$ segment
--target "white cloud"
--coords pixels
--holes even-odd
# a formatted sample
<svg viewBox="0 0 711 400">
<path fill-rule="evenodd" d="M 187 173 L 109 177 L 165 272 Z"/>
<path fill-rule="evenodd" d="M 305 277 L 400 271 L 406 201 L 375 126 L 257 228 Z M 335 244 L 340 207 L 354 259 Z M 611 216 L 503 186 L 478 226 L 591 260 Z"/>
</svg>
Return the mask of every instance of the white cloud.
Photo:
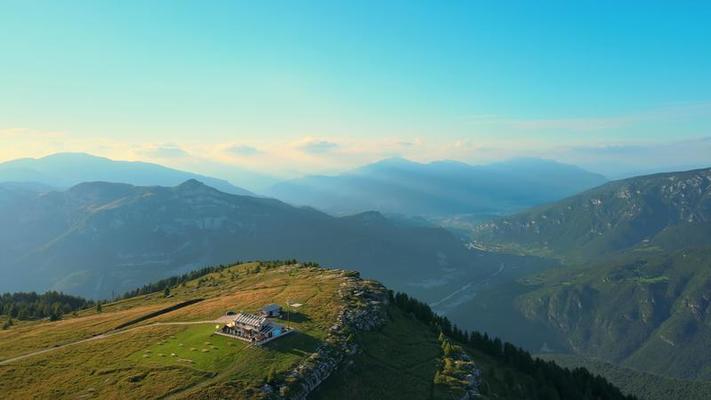
<svg viewBox="0 0 711 400">
<path fill-rule="evenodd" d="M 255 147 L 247 145 L 231 145 L 225 148 L 225 150 L 228 153 L 240 156 L 253 156 L 262 153 L 262 151 Z"/>
<path fill-rule="evenodd" d="M 308 139 L 296 146 L 302 151 L 309 154 L 319 154 L 328 153 L 338 149 L 340 147 L 337 143 L 330 141 L 319 139 Z"/>
<path fill-rule="evenodd" d="M 182 158 L 189 157 L 189 153 L 179 146 L 172 144 L 165 144 L 163 145 L 159 145 L 151 146 L 145 149 L 139 150 L 139 154 L 142 154 L 149 157 L 161 159 L 169 159 Z"/>
</svg>

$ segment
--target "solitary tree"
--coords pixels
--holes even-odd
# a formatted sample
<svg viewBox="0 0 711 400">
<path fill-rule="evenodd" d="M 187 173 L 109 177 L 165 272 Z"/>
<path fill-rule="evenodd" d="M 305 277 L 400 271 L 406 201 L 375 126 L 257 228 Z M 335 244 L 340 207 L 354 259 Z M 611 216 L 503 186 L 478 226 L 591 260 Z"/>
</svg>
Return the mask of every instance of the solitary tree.
<svg viewBox="0 0 711 400">
<path fill-rule="evenodd" d="M 96 308 L 96 312 L 99 313 L 103 312 L 102 311 L 102 306 L 100 302 L 97 302 Z"/>
<path fill-rule="evenodd" d="M 164 296 L 164 297 L 168 297 L 170 294 L 170 288 L 168 287 L 166 287 L 163 292 Z"/>
</svg>

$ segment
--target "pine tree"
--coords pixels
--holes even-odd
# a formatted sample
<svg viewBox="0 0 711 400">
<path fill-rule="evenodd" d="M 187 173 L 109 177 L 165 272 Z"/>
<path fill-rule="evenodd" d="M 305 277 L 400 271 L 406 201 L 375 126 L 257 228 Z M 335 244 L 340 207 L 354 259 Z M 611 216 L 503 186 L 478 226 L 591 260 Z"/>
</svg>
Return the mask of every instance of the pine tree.
<svg viewBox="0 0 711 400">
<path fill-rule="evenodd" d="M 103 312 L 102 311 L 102 306 L 100 302 L 97 302 L 96 308 L 96 312 L 99 313 Z"/>
<path fill-rule="evenodd" d="M 446 383 L 446 382 L 439 370 L 437 371 L 436 371 L 434 379 L 434 384 L 442 384 Z"/>
</svg>

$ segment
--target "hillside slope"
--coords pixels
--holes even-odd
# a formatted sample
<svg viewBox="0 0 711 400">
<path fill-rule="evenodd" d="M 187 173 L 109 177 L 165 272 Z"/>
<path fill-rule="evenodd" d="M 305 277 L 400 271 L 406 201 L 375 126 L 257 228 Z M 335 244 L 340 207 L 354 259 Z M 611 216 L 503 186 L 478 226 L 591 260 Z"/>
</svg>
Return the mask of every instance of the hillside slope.
<svg viewBox="0 0 711 400">
<path fill-rule="evenodd" d="M 206 399 L 266 399 L 345 398 L 359 400 L 377 398 L 439 400 L 458 398 L 483 391 L 482 399 L 559 398 L 567 393 L 585 393 L 584 399 L 629 399 L 609 384 L 582 371 L 572 372 L 529 359 L 512 346 L 473 335 L 473 340 L 443 319 L 436 320 L 427 307 L 399 294 L 394 296 L 377 282 L 362 280 L 353 272 L 323 269 L 310 265 L 276 263 L 248 263 L 214 268 L 191 280 L 173 279 L 169 297 L 162 291 L 144 293 L 102 306 L 102 310 L 87 309 L 54 322 L 43 321 L 25 322 L 0 332 L 0 389 L 7 398 Z M 294 332 L 260 346 L 214 334 L 219 318 L 230 310 L 257 311 L 265 302 L 283 304 L 300 304 L 276 321 L 294 328 Z"/>
<path fill-rule="evenodd" d="M 213 187 L 228 193 L 244 195 L 251 195 L 252 193 L 242 188 L 235 186 L 224 180 L 174 169 L 151 163 L 141 162 L 118 161 L 83 153 L 58 153 L 40 158 L 26 158 L 8 161 L 0 163 L 0 182 L 32 182 L 56 188 L 67 188 L 83 182 L 92 182 L 97 181 L 114 182 L 145 186 L 172 186 L 177 185 L 189 179 L 198 179 Z"/>
<path fill-rule="evenodd" d="M 643 371 L 683 379 L 711 380 L 709 344 L 711 339 L 711 213 L 711 169 L 639 177 L 613 182 L 554 204 L 482 225 L 474 235 L 480 246 L 556 257 L 565 261 L 564 267 L 547 271 L 522 281 L 522 286 L 513 299 L 519 313 L 528 320 L 543 324 L 565 339 L 569 351 Z"/>
<path fill-rule="evenodd" d="M 681 380 L 643 372 L 638 370 L 616 366 L 612 364 L 597 360 L 585 359 L 578 356 L 567 354 L 544 354 L 538 356 L 543 359 L 551 360 L 567 368 L 576 368 L 583 367 L 594 373 L 605 377 L 624 391 L 630 393 L 636 393 L 639 398 L 650 400 L 666 400 L 673 399 L 696 400 L 707 400 L 711 394 L 711 382 L 694 380 Z"/>
<path fill-rule="evenodd" d="M 365 276 L 379 279 L 388 284 L 398 283 L 397 288 L 437 294 L 453 290 L 464 280 L 471 280 L 496 270 L 501 257 L 466 248 L 463 243 L 444 229 L 401 225 L 373 212 L 338 218 L 307 208 L 296 208 L 275 200 L 227 194 L 192 180 L 175 187 L 138 187 L 129 185 L 97 182 L 78 185 L 67 191 L 18 196 L 5 207 L 0 208 L 0 272 L 9 278 L 0 281 L 0 290 L 45 290 L 50 288 L 87 296 L 102 297 L 121 292 L 151 281 L 206 265 L 229 262 L 238 259 L 301 259 L 359 269 Z"/>
<path fill-rule="evenodd" d="M 533 253 L 563 257 L 573 261 L 580 261 L 642 245 L 659 247 L 669 250 L 711 243 L 711 168 L 691 171 L 642 176 L 609 183 L 559 202 L 480 225 L 474 232 L 474 239 L 486 246 L 495 246 Z"/>
<path fill-rule="evenodd" d="M 532 291 L 519 297 L 518 304 L 521 311 L 528 318 L 544 322 L 554 327 L 566 338 L 571 349 L 578 353 L 599 358 L 636 369 L 678 378 L 711 380 L 711 366 L 707 363 L 711 356 L 708 344 L 711 339 L 711 248 L 700 248 L 669 253 L 647 254 L 631 253 L 584 268 L 544 273 L 540 278 L 541 286 L 535 285 Z"/>
</svg>

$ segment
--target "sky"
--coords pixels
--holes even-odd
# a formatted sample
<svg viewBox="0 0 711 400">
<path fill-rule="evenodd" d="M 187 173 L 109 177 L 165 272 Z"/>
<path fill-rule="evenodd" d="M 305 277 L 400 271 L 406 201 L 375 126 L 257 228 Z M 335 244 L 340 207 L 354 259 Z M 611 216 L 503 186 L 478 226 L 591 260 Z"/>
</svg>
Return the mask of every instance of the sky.
<svg viewBox="0 0 711 400">
<path fill-rule="evenodd" d="M 282 177 L 338 172 L 387 157 L 400 156 L 423 162 L 445 159 L 482 163 L 520 156 L 536 156 L 574 163 L 609 175 L 677 166 L 711 164 L 711 2 L 600 1 L 506 1 L 258 1 L 52 1 L 0 0 L 0 161 L 23 157 L 38 157 L 61 151 L 85 152 L 117 159 L 149 161 L 238 180 L 247 170 Z"/>
</svg>

